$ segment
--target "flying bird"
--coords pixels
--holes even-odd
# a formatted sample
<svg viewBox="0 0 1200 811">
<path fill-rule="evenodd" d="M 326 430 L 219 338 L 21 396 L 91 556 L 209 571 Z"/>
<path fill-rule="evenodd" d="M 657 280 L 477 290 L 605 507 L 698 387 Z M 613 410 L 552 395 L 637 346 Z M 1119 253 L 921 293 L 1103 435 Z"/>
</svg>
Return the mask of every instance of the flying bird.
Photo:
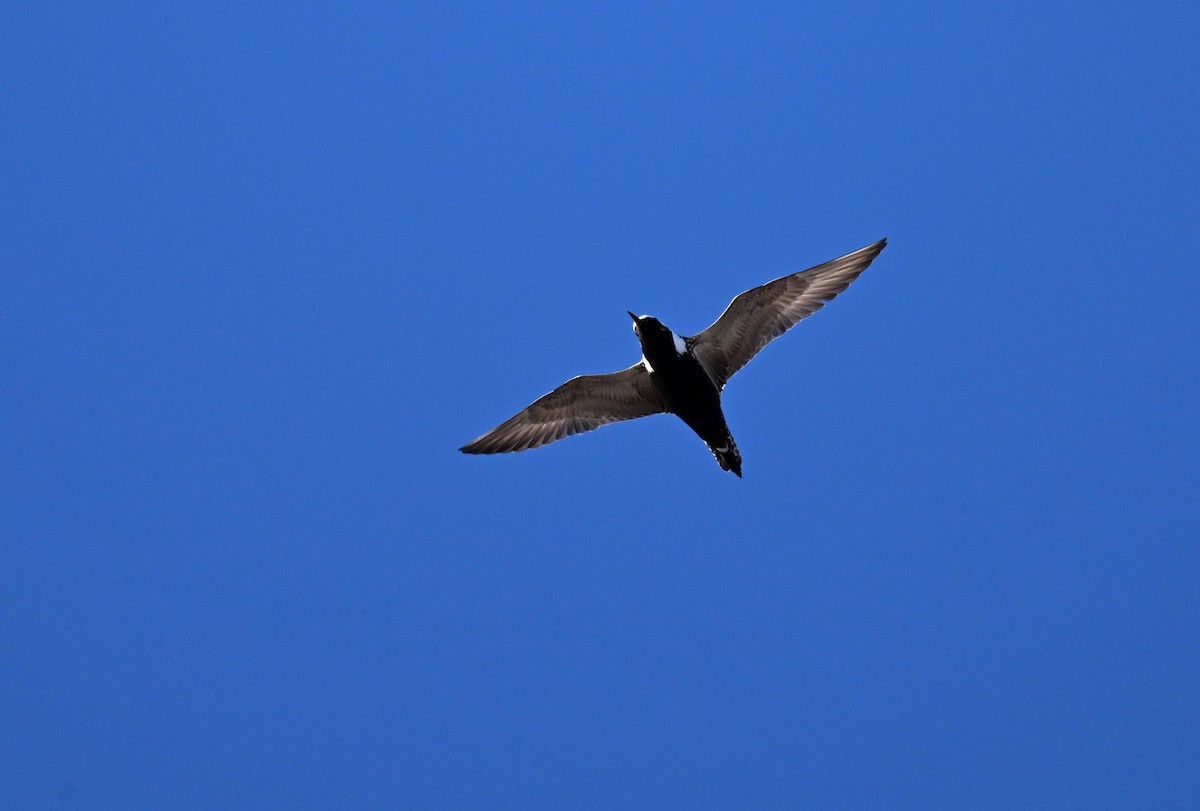
<svg viewBox="0 0 1200 811">
<path fill-rule="evenodd" d="M 679 336 L 653 316 L 629 314 L 642 350 L 642 360 L 625 370 L 608 374 L 577 376 L 461 449 L 466 454 L 488 454 L 528 450 L 611 423 L 662 413 L 676 414 L 705 442 L 722 469 L 742 477 L 742 459 L 722 412 L 721 395 L 728 380 L 765 346 L 838 295 L 866 269 L 886 245 L 886 238 L 852 253 L 741 293 L 709 328 L 691 337 Z"/>
</svg>

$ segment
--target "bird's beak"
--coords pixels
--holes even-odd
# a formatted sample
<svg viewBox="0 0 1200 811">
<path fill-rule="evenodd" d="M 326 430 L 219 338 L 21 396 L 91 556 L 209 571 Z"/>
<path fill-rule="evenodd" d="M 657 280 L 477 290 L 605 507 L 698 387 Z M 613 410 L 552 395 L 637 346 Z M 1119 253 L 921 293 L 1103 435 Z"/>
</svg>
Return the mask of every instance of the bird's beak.
<svg viewBox="0 0 1200 811">
<path fill-rule="evenodd" d="M 629 311 L 627 311 L 627 312 L 634 321 L 634 322 L 638 322 L 638 317 L 633 313 Z"/>
</svg>

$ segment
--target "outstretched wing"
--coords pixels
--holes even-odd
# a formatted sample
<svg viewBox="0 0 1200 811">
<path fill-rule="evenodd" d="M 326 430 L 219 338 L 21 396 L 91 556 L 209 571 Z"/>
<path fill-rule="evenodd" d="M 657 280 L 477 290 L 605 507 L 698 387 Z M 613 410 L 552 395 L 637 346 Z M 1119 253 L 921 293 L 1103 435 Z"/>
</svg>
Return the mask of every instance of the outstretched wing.
<svg viewBox="0 0 1200 811">
<path fill-rule="evenodd" d="M 459 450 L 466 453 L 483 454 L 520 451 L 541 446 L 571 435 L 596 429 L 604 424 L 637 418 L 667 411 L 668 407 L 642 364 L 638 363 L 628 369 L 611 374 L 578 376 L 542 397 L 511 418 Z"/>
<path fill-rule="evenodd" d="M 694 352 L 720 388 L 768 343 L 819 309 L 841 292 L 865 270 L 886 245 L 886 238 L 875 243 L 820 265 L 773 281 L 738 295 L 714 323 L 691 339 Z"/>
</svg>

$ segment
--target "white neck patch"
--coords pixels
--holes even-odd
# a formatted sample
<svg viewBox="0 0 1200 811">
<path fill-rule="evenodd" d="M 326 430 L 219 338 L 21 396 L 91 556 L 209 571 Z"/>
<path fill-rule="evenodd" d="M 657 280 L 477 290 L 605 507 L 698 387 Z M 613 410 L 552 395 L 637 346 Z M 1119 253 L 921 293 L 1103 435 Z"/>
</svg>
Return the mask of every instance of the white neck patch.
<svg viewBox="0 0 1200 811">
<path fill-rule="evenodd" d="M 674 345 L 676 350 L 679 355 L 685 355 L 687 352 L 687 348 L 686 343 L 683 338 L 673 332 L 671 333 Z"/>
<path fill-rule="evenodd" d="M 653 373 L 654 371 L 649 361 L 643 356 L 641 362 L 648 372 Z"/>
</svg>

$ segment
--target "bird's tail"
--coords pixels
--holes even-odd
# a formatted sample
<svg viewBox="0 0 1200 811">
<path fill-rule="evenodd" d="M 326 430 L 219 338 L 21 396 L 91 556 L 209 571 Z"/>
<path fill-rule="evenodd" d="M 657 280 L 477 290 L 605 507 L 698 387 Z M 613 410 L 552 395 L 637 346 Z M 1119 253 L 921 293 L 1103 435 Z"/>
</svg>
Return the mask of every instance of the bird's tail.
<svg viewBox="0 0 1200 811">
<path fill-rule="evenodd" d="M 721 443 L 710 443 L 709 447 L 721 468 L 727 471 L 733 471 L 740 479 L 742 475 L 742 459 L 732 436 L 727 432 Z"/>
</svg>

